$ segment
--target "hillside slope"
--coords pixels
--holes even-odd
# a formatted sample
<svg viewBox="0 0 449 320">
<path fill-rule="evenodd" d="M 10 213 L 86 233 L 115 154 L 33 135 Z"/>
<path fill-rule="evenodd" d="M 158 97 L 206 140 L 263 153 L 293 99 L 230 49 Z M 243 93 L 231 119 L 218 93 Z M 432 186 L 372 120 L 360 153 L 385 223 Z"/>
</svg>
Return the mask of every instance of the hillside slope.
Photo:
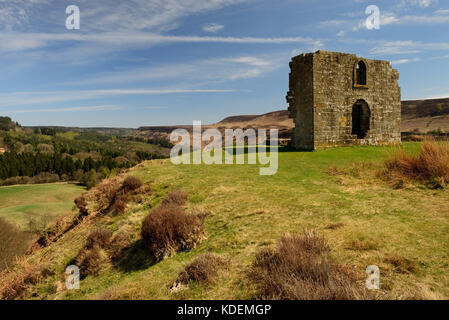
<svg viewBox="0 0 449 320">
<path fill-rule="evenodd" d="M 380 266 L 382 277 L 382 294 L 396 299 L 411 298 L 435 299 L 449 297 L 449 277 L 447 273 L 449 212 L 449 195 L 448 191 L 417 188 L 394 190 L 377 179 L 374 174 L 335 175 L 329 168 L 348 168 L 350 173 L 374 167 L 394 150 L 386 147 L 355 147 L 328 150 L 313 153 L 295 152 L 280 152 L 279 157 L 279 172 L 273 176 L 259 176 L 259 165 L 193 165 L 175 166 L 168 160 L 149 161 L 130 170 L 127 174 L 139 177 L 152 188 L 139 200 L 130 204 L 124 213 L 98 210 L 99 206 L 97 194 L 106 194 L 113 182 L 93 189 L 87 194 L 89 215 L 56 238 L 56 227 L 47 235 L 52 238 L 47 247 L 37 250 L 10 273 L 0 275 L 0 283 L 5 286 L 36 266 L 45 271 L 45 276 L 37 277 L 29 286 L 24 297 L 38 299 L 250 299 L 254 293 L 245 276 L 259 249 L 271 247 L 285 233 L 301 233 L 305 230 L 315 230 L 326 237 L 332 249 L 331 253 L 338 263 L 344 264 L 358 276 L 359 286 L 363 286 L 366 278 L 365 270 L 368 265 Z M 206 238 L 193 250 L 177 253 L 159 262 L 152 261 L 142 243 L 140 232 L 142 222 L 152 208 L 157 207 L 170 191 L 184 189 L 190 197 L 186 210 L 209 213 L 206 219 Z M 98 227 L 109 229 L 114 237 L 123 233 L 129 244 L 118 255 L 114 261 L 102 260 L 99 271 L 82 279 L 80 290 L 67 291 L 64 287 L 64 272 L 66 267 L 74 263 L 89 234 Z M 217 282 L 209 284 L 192 283 L 182 290 L 170 290 L 172 284 L 186 265 L 202 254 L 210 252 L 218 254 L 228 262 L 227 268 L 220 270 Z M 60 226 L 80 216 L 76 209 L 67 215 Z M 404 147 L 414 150 L 419 145 L 407 142 Z M 367 160 L 368 166 L 354 164 Z"/>
<path fill-rule="evenodd" d="M 402 101 L 402 131 L 412 131 L 416 129 L 422 132 L 425 132 L 440 129 L 444 131 L 449 131 L 449 98 L 444 99 L 423 100 L 407 101 Z"/>
<path fill-rule="evenodd" d="M 439 129 L 445 131 L 449 131 L 449 98 L 445 99 L 422 100 L 410 101 L 402 101 L 402 132 L 409 132 L 417 130 L 423 133 Z M 228 117 L 215 124 L 203 126 L 203 129 L 214 128 L 224 129 L 231 128 L 277 128 L 280 132 L 281 138 L 289 138 L 294 127 L 294 121 L 288 117 L 289 114 L 287 110 L 281 110 L 259 115 L 241 115 Z M 191 132 L 191 126 L 186 125 L 180 126 L 141 127 L 134 133 L 138 136 L 144 137 L 168 139 L 170 134 L 174 129 L 179 128 L 185 129 Z"/>
</svg>

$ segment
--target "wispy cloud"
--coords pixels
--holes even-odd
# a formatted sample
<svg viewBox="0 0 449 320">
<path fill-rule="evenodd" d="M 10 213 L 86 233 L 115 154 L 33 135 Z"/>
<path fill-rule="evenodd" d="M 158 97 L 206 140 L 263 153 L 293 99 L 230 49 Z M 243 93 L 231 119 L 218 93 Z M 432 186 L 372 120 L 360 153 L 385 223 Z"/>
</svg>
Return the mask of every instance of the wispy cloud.
<svg viewBox="0 0 449 320">
<path fill-rule="evenodd" d="M 16 110 L 12 110 L 8 112 L 13 114 L 16 113 L 50 113 L 71 112 L 82 112 L 103 111 L 107 111 L 120 110 L 123 108 L 116 106 L 86 106 L 82 107 L 62 108 L 42 109 L 38 109 Z"/>
<path fill-rule="evenodd" d="M 106 90 L 87 90 L 65 91 L 61 91 L 41 92 L 37 91 L 33 92 L 22 92 L 4 93 L 0 94 L 0 106 L 4 107 L 21 106 L 28 106 L 53 103 L 77 101 L 102 98 L 106 97 L 124 95 L 154 95 L 177 94 L 181 94 L 190 93 L 195 94 L 206 93 L 223 93 L 242 92 L 242 90 L 203 89 L 108 89 Z"/>
<path fill-rule="evenodd" d="M 422 60 L 418 57 L 414 57 L 416 58 L 406 59 L 400 59 L 392 61 L 391 64 L 394 65 L 407 64 L 405 63 L 418 62 Z"/>
<path fill-rule="evenodd" d="M 370 53 L 376 55 L 385 55 L 408 54 L 415 54 L 426 51 L 436 51 L 449 50 L 449 42 L 433 43 L 426 43 L 418 41 L 382 41 L 377 44 L 377 46 L 371 49 Z"/>
<path fill-rule="evenodd" d="M 203 31 L 213 33 L 215 33 L 225 28 L 223 27 L 225 26 L 216 23 L 212 23 L 203 27 Z"/>
<path fill-rule="evenodd" d="M 285 61 L 290 58 L 291 52 L 281 52 L 268 55 L 252 56 L 240 56 L 221 58 L 208 59 L 179 64 L 168 64 L 155 67 L 141 67 L 124 71 L 96 74 L 83 80 L 67 83 L 65 84 L 74 85 L 114 84 L 131 83 L 168 79 L 175 81 L 183 80 L 184 81 L 197 82 L 212 81 L 219 82 L 258 77 L 278 69 L 285 65 Z"/>
<path fill-rule="evenodd" d="M 237 37 L 185 36 L 178 36 L 164 35 L 146 32 L 132 33 L 105 32 L 107 33 L 89 34 L 74 34 L 64 33 L 60 34 L 44 33 L 4 33 L 0 34 L 0 51 L 6 52 L 21 51 L 25 50 L 43 48 L 59 42 L 84 43 L 92 44 L 95 47 L 99 45 L 106 45 L 114 47 L 141 46 L 148 46 L 156 44 L 171 43 L 224 43 L 247 44 L 280 44 L 303 43 L 312 45 L 323 44 L 320 40 L 304 37 L 271 37 L 267 38 L 255 37 Z"/>
</svg>

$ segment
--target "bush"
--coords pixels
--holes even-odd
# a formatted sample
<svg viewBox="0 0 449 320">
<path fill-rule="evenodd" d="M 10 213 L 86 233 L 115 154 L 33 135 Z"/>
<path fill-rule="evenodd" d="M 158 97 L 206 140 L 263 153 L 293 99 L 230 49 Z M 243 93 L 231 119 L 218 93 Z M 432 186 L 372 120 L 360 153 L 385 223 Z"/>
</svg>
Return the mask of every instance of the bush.
<svg viewBox="0 0 449 320">
<path fill-rule="evenodd" d="M 103 249 L 107 249 L 111 241 L 112 232 L 106 229 L 101 228 L 97 228 L 89 234 L 85 245 L 78 254 L 75 260 L 77 265 L 80 269 L 80 274 L 83 278 L 90 274 L 97 274 L 106 258 L 106 255 Z"/>
<path fill-rule="evenodd" d="M 367 297 L 364 289 L 358 288 L 354 277 L 345 269 L 330 260 L 329 255 L 330 249 L 325 240 L 312 233 L 307 233 L 300 236 L 287 236 L 280 239 L 275 249 L 265 249 L 256 254 L 256 258 L 248 274 L 248 278 L 255 287 L 257 292 L 257 298 L 264 299 L 307 300 L 335 300 L 362 299 Z"/>
<path fill-rule="evenodd" d="M 220 257 L 216 255 L 211 253 L 207 253 L 202 255 L 197 258 L 191 263 L 185 267 L 185 268 L 179 275 L 175 283 L 176 284 L 187 284 L 192 281 L 209 284 L 215 282 L 216 278 L 217 278 L 219 269 L 225 264 L 224 260 Z"/>
<path fill-rule="evenodd" d="M 142 185 L 142 181 L 138 178 L 133 176 L 129 176 L 127 177 L 126 177 L 122 185 L 122 187 L 126 193 L 127 192 L 133 191 L 140 188 Z"/>
<path fill-rule="evenodd" d="M 182 190 L 177 190 L 170 192 L 167 197 L 163 199 L 162 204 L 163 205 L 171 205 L 169 204 L 181 206 L 185 204 L 186 203 L 188 199 L 188 195 L 186 191 Z"/>
<path fill-rule="evenodd" d="M 102 228 L 97 228 L 89 234 L 89 235 L 86 242 L 86 248 L 90 249 L 96 246 L 98 246 L 103 249 L 107 248 L 111 240 L 112 234 L 110 230 Z"/>
<path fill-rule="evenodd" d="M 120 214 L 125 212 L 125 211 L 127 207 L 127 200 L 125 197 L 121 196 L 122 197 L 119 197 L 115 200 L 114 205 L 115 211 Z"/>
<path fill-rule="evenodd" d="M 143 240 L 151 255 L 160 260 L 174 252 L 194 249 L 203 238 L 205 233 L 204 221 L 204 217 L 199 215 L 186 213 L 182 207 L 174 205 L 165 205 L 152 210 L 143 223 L 141 233 Z"/>
<path fill-rule="evenodd" d="M 396 187 L 401 187 L 409 180 L 428 184 L 434 187 L 446 187 L 449 183 L 449 144 L 436 142 L 423 142 L 419 155 L 411 155 L 403 151 L 399 152 L 392 158 L 385 162 L 385 168 L 382 175 L 392 183 Z"/>
<path fill-rule="evenodd" d="M 89 249 L 84 247 L 79 253 L 76 259 L 76 264 L 79 268 L 81 277 L 84 278 L 89 275 L 93 274 L 93 275 L 97 274 L 100 269 L 106 258 L 104 251 L 97 245 L 93 246 L 95 247 Z"/>
</svg>

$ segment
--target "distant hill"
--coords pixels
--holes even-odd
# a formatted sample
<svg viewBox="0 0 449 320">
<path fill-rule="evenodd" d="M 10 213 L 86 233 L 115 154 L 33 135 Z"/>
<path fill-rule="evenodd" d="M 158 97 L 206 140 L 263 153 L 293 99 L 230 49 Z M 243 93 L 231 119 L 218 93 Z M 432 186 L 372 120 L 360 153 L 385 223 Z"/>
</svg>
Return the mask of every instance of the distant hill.
<svg viewBox="0 0 449 320">
<path fill-rule="evenodd" d="M 260 115 L 253 115 L 233 116 L 226 118 L 214 125 L 220 127 L 241 127 L 245 128 L 252 127 L 263 127 L 268 128 L 275 127 L 281 129 L 290 129 L 294 127 L 293 119 L 288 118 L 289 112 L 286 110 L 281 110 Z"/>
<path fill-rule="evenodd" d="M 449 132 L 449 98 L 444 99 L 419 100 L 409 101 L 402 101 L 402 132 L 409 132 L 418 130 L 423 133 L 440 129 Z M 221 130 L 229 128 L 278 128 L 281 139 L 290 137 L 294 124 L 293 119 L 288 118 L 289 114 L 288 110 L 280 110 L 260 115 L 246 115 L 230 116 L 214 124 L 203 126 L 203 129 L 212 128 L 217 128 Z M 180 126 L 142 127 L 135 133 L 137 136 L 153 138 L 169 139 L 170 133 L 177 128 L 182 128 L 190 131 L 192 127 L 188 125 Z"/>
<path fill-rule="evenodd" d="M 402 101 L 402 132 L 412 131 L 417 129 L 421 132 L 426 132 L 440 129 L 444 131 L 449 131 L 449 98 L 443 99 L 420 100 L 406 101 Z"/>
</svg>

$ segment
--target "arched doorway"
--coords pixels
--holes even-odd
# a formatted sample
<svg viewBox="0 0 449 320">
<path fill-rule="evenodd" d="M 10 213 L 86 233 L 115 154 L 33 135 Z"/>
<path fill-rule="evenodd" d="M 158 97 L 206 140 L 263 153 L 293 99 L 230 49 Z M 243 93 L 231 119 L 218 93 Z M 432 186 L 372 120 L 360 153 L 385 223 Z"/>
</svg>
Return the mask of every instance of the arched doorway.
<svg viewBox="0 0 449 320">
<path fill-rule="evenodd" d="M 370 129 L 370 118 L 371 114 L 370 109 L 367 103 L 363 100 L 358 100 L 354 105 L 352 109 L 352 134 L 357 135 L 357 139 L 364 139 L 367 135 Z"/>
</svg>

